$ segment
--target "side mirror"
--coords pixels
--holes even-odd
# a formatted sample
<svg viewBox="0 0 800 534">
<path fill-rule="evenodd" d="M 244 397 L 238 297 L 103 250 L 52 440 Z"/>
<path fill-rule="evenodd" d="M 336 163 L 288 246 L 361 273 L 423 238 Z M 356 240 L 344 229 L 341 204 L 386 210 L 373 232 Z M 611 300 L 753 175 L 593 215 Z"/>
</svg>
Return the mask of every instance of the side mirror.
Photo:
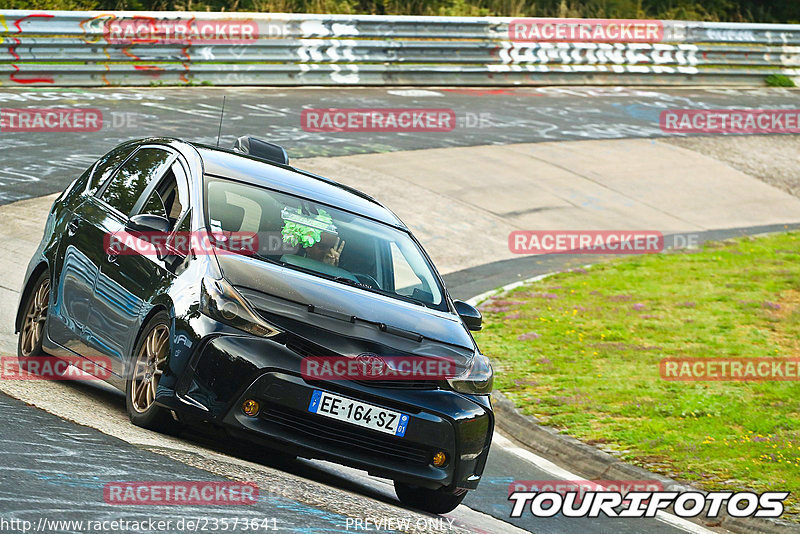
<svg viewBox="0 0 800 534">
<path fill-rule="evenodd" d="M 470 331 L 480 331 L 482 327 L 482 315 L 476 308 L 465 302 L 458 300 L 453 301 L 457 313 Z"/>
<path fill-rule="evenodd" d="M 170 231 L 170 223 L 168 219 L 160 215 L 144 214 L 139 214 L 130 218 L 126 228 L 129 230 L 143 232 L 158 232 L 166 234 Z"/>
<path fill-rule="evenodd" d="M 163 239 L 155 236 L 150 236 L 150 241 L 155 248 L 157 258 L 162 261 L 170 255 L 164 242 L 171 229 L 171 225 L 168 219 L 160 215 L 146 214 L 139 214 L 130 218 L 126 226 L 126 229 L 133 232 L 150 232 L 163 235 Z"/>
</svg>

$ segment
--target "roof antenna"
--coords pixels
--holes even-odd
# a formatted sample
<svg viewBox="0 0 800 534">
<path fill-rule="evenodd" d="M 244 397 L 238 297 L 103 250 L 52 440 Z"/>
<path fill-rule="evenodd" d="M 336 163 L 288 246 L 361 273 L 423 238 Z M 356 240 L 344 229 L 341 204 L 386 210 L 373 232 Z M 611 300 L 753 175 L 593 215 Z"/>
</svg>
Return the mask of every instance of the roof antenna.
<svg viewBox="0 0 800 534">
<path fill-rule="evenodd" d="M 226 95 L 223 95 L 223 101 L 220 116 L 220 118 L 218 134 L 216 146 L 217 148 L 219 147 L 221 132 L 222 125 L 224 113 Z"/>
</svg>

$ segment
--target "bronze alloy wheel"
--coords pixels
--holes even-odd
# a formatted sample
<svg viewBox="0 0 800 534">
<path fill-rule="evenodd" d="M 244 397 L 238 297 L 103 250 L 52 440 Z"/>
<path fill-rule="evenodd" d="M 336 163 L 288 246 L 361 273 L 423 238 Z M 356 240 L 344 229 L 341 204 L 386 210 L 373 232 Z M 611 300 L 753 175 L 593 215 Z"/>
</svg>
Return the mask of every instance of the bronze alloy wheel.
<svg viewBox="0 0 800 534">
<path fill-rule="evenodd" d="M 169 327 L 164 324 L 159 324 L 150 331 L 140 348 L 134 365 L 130 398 L 133 409 L 140 414 L 149 410 L 154 401 L 159 379 L 163 371 L 163 366 L 166 361 L 169 348 Z"/>
<path fill-rule="evenodd" d="M 49 277 L 44 276 L 36 288 L 29 301 L 25 314 L 20 334 L 20 348 L 22 357 L 28 357 L 36 355 L 40 350 L 49 303 L 50 289 L 50 282 Z"/>
</svg>

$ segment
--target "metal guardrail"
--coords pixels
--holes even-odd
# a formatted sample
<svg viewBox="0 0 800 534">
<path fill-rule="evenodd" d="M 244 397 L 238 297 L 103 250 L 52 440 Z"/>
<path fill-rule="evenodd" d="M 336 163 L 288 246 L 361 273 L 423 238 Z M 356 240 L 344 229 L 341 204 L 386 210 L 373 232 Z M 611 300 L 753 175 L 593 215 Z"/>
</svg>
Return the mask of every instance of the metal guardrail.
<svg viewBox="0 0 800 534">
<path fill-rule="evenodd" d="M 769 73 L 800 77 L 800 25 L 737 24 L 672 21 L 638 21 L 656 28 L 648 41 L 623 32 L 617 42 L 580 41 L 563 39 L 516 39 L 517 25 L 554 26 L 618 27 L 637 21 L 598 21 L 575 19 L 537 19 L 226 13 L 20 11 L 0 9 L 0 83 L 9 86 L 78 86 L 180 84 L 251 85 L 462 85 L 621 84 L 679 85 L 684 84 L 732 84 L 759 85 Z"/>
</svg>

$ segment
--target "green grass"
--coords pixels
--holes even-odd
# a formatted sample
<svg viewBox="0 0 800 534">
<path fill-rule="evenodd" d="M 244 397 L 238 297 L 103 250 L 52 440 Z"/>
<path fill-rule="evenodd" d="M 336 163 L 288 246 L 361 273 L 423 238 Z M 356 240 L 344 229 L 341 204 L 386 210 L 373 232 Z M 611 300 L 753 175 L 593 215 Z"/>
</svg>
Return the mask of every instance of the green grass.
<svg viewBox="0 0 800 534">
<path fill-rule="evenodd" d="M 496 387 L 508 395 L 523 411 L 586 442 L 614 450 L 619 458 L 707 489 L 789 490 L 785 517 L 798 519 L 800 483 L 800 382 L 668 382 L 659 377 L 659 361 L 667 357 L 800 357 L 800 231 L 763 237 L 708 244 L 701 250 L 632 257 L 559 274 L 482 303 L 486 328 L 475 337 L 484 352 L 492 358 L 496 371 Z"/>
<path fill-rule="evenodd" d="M 787 76 L 780 74 L 773 74 L 766 77 L 765 80 L 766 85 L 772 87 L 796 87 L 796 85 L 792 79 Z"/>
</svg>

